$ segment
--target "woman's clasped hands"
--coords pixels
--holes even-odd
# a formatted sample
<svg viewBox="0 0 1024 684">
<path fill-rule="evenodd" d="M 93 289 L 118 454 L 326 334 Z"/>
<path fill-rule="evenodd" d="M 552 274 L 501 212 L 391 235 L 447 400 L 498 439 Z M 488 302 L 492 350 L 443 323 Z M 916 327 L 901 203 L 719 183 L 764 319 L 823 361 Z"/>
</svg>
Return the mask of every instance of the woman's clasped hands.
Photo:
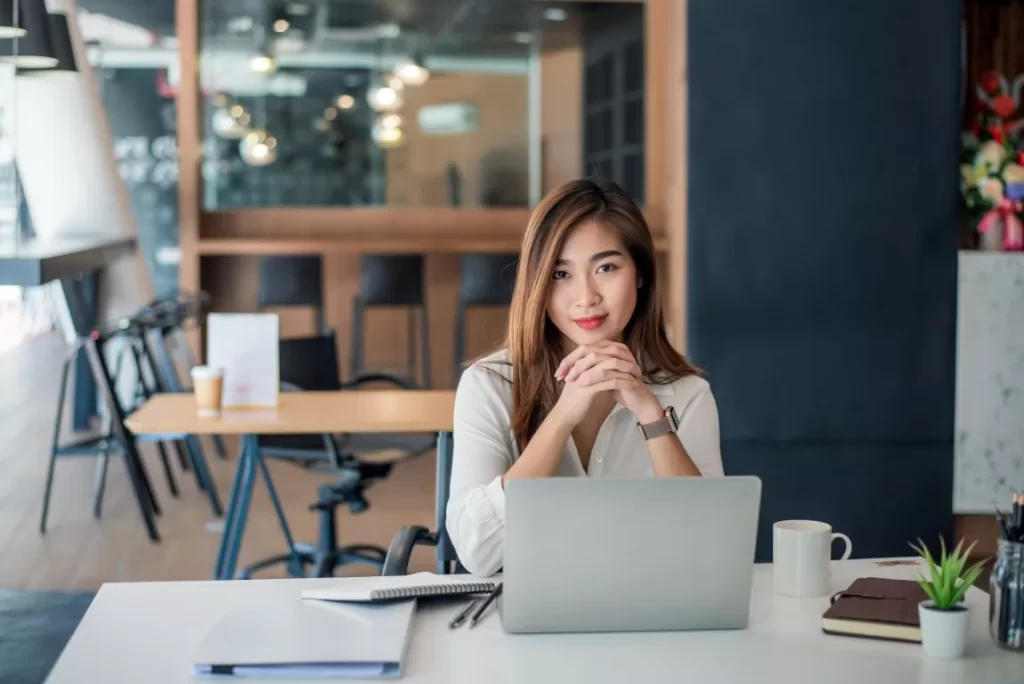
<svg viewBox="0 0 1024 684">
<path fill-rule="evenodd" d="M 564 383 L 556 408 L 562 411 L 571 424 L 578 425 L 587 413 L 596 397 L 605 392 L 610 393 L 616 402 L 631 411 L 641 423 L 653 422 L 662 417 L 664 409 L 643 380 L 643 374 L 638 363 L 626 345 L 618 342 L 604 341 L 589 345 L 581 345 L 563 359 L 556 370 L 555 377 Z"/>
</svg>

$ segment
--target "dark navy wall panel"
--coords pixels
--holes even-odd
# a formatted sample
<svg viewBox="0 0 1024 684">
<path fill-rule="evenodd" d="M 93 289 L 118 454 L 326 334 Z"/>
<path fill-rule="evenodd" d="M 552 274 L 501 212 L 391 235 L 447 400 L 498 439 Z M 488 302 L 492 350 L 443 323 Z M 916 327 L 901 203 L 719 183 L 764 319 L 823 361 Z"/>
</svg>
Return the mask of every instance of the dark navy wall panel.
<svg viewBox="0 0 1024 684">
<path fill-rule="evenodd" d="M 784 517 L 817 517 L 852 535 L 857 556 L 907 553 L 906 539 L 950 531 L 953 451 L 959 112 L 960 0 L 690 0 L 688 4 L 689 148 L 687 352 L 706 371 L 719 405 L 726 473 L 758 473 L 765 482 L 759 557 L 770 558 L 770 523 Z"/>
<path fill-rule="evenodd" d="M 778 520 L 795 519 L 821 520 L 830 523 L 835 531 L 847 534 L 853 542 L 853 556 L 859 558 L 914 555 L 907 542 L 920 538 L 936 546 L 940 533 L 950 540 L 954 522 L 951 506 L 953 463 L 948 444 L 905 444 L 766 443 L 726 442 L 723 446 L 723 457 L 728 475 L 756 474 L 762 481 L 762 506 L 757 542 L 757 561 L 771 562 L 772 556 L 772 524 Z M 842 545 L 836 542 L 835 553 L 840 553 Z"/>
<path fill-rule="evenodd" d="M 689 5 L 689 177 L 688 352 L 710 371 L 723 417 L 725 439 L 947 439 L 953 432 L 954 334 L 958 175 L 959 3 L 955 0 L 839 0 L 825 3 L 808 0 L 690 0 Z"/>
</svg>

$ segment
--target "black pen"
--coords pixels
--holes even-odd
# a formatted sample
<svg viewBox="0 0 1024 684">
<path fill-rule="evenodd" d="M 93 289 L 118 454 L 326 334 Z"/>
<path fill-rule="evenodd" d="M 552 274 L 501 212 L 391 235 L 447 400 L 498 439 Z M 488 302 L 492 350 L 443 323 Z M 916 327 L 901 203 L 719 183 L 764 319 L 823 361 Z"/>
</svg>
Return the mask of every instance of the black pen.
<svg viewBox="0 0 1024 684">
<path fill-rule="evenodd" d="M 487 597 L 473 615 L 470 624 L 471 629 L 479 620 L 490 604 L 501 594 L 502 590 L 503 584 L 498 584 L 492 592 Z"/>
<path fill-rule="evenodd" d="M 455 629 L 462 625 L 473 609 L 478 604 L 478 599 L 474 598 L 468 602 L 468 604 L 449 622 L 448 629 Z"/>
<path fill-rule="evenodd" d="M 997 509 L 996 513 L 996 517 L 1001 533 L 1003 540 L 1010 540 L 1011 536 L 1006 524 L 1005 520 L 1002 514 Z"/>
<path fill-rule="evenodd" d="M 1020 535 L 1024 526 L 1024 507 L 1021 500 L 1024 496 L 1018 495 L 1015 493 L 1013 504 L 1013 527 L 1016 528 L 1016 534 Z"/>
</svg>

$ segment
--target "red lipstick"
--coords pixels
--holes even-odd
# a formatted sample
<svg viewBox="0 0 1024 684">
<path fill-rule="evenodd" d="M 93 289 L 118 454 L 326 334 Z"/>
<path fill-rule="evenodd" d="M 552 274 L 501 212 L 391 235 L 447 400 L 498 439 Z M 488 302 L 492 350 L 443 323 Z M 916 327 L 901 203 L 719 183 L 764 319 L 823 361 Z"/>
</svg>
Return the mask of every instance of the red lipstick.
<svg viewBox="0 0 1024 684">
<path fill-rule="evenodd" d="M 596 316 L 592 317 L 587 317 L 573 320 L 582 329 L 590 331 L 599 328 L 608 316 Z"/>
</svg>

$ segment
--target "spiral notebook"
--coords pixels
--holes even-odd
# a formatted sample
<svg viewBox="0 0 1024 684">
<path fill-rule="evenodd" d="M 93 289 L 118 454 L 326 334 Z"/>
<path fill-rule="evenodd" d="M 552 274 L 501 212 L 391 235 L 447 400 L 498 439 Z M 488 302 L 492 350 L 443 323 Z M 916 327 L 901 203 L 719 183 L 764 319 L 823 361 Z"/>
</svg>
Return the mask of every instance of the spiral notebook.
<svg viewBox="0 0 1024 684">
<path fill-rule="evenodd" d="M 345 602 L 383 602 L 410 599 L 464 595 L 490 592 L 497 586 L 497 582 L 478 579 L 467 575 L 439 575 L 425 572 L 406 576 L 357 578 L 347 578 L 339 581 L 338 586 L 305 590 L 301 593 L 303 599 Z"/>
</svg>

